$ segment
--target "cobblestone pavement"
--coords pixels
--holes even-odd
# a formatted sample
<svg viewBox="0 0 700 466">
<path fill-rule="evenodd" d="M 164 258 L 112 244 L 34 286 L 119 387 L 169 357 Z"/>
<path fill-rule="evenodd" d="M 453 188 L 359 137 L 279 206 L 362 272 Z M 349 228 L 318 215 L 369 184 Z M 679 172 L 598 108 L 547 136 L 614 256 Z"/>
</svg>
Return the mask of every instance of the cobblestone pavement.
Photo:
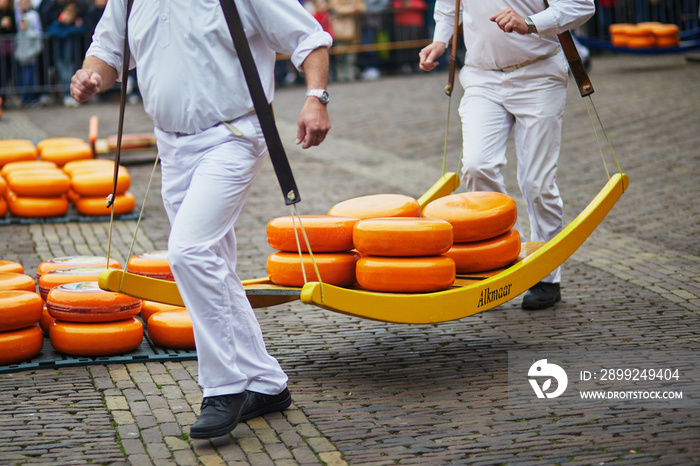
<svg viewBox="0 0 700 466">
<path fill-rule="evenodd" d="M 196 361 L 112 364 L 18 372 L 0 376 L 0 464 L 50 463 L 212 464 L 566 464 L 683 464 L 700 460 L 700 406 L 697 398 L 683 409 L 621 403 L 588 409 L 524 410 L 508 403 L 508 354 L 531 350 L 553 352 L 580 350 L 642 355 L 675 349 L 693 355 L 700 347 L 698 332 L 700 325 L 700 182 L 700 65 L 681 56 L 603 56 L 594 58 L 591 77 L 597 92 L 592 97 L 624 171 L 630 175 L 631 187 L 601 226 L 564 266 L 563 301 L 553 310 L 530 313 L 521 310 L 519 297 L 493 310 L 458 321 L 434 325 L 401 325 L 362 320 L 295 303 L 257 311 L 269 348 L 289 374 L 294 403 L 288 411 L 241 423 L 231 435 L 209 441 L 188 439 L 189 426 L 198 414 L 201 393 L 196 382 Z M 323 146 L 304 151 L 294 147 L 295 121 L 304 95 L 299 87 L 279 90 L 274 109 L 302 195 L 301 214 L 324 213 L 336 202 L 359 195 L 392 192 L 418 196 L 441 175 L 447 111 L 446 73 L 388 77 L 375 81 L 330 85 L 333 129 Z M 30 275 L 43 259 L 73 254 L 106 254 L 109 225 L 103 221 L 0 226 L 0 258 L 20 261 Z M 593 102 L 581 99 L 572 84 L 565 122 L 559 180 L 568 220 L 580 212 L 607 179 L 588 116 Z M 0 123 L 0 138 L 41 138 L 52 136 L 87 136 L 88 116 L 99 115 L 102 135 L 116 133 L 116 104 L 85 104 L 76 109 L 52 108 L 6 111 Z M 240 274 L 245 278 L 264 276 L 268 247 L 263 226 L 273 217 L 288 214 L 269 164 L 261 174 L 237 228 L 241 245 Z M 168 230 L 159 195 L 157 170 L 133 253 L 165 248 Z M 456 90 L 452 103 L 448 138 L 448 170 L 456 170 L 460 136 Z M 114 224 L 112 254 L 123 261 L 133 237 L 135 221 L 121 221 Z M 147 132 L 152 128 L 140 105 L 127 106 L 126 132 Z M 143 199 L 151 167 L 145 164 L 129 165 L 136 199 Z M 510 181 L 515 177 L 512 163 L 506 168 Z M 522 207 L 515 187 L 510 191 Z M 608 159 L 610 172 L 618 170 Z"/>
</svg>

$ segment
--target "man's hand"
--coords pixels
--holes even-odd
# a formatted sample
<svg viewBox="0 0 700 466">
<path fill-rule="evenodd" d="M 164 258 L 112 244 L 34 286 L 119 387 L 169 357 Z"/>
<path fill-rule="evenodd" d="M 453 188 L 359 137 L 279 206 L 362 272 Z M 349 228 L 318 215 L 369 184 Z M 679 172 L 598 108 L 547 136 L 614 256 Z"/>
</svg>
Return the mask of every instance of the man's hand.
<svg viewBox="0 0 700 466">
<path fill-rule="evenodd" d="M 508 7 L 498 13 L 489 19 L 496 23 L 504 32 L 509 33 L 516 32 L 523 35 L 528 34 L 528 27 L 524 17 L 515 12 L 512 8 Z"/>
<path fill-rule="evenodd" d="M 438 65 L 437 58 L 443 55 L 446 49 L 447 45 L 445 42 L 435 41 L 434 42 L 422 49 L 419 53 L 419 66 L 422 71 L 431 71 Z"/>
<path fill-rule="evenodd" d="M 307 97 L 298 120 L 298 128 L 296 144 L 302 144 L 303 149 L 319 145 L 325 138 L 331 127 L 330 120 L 326 105 L 322 104 L 317 97 Z"/>
<path fill-rule="evenodd" d="M 70 91 L 71 95 L 77 102 L 82 103 L 86 101 L 94 95 L 99 92 L 102 81 L 102 77 L 95 71 L 83 69 L 79 69 L 73 76 L 71 80 Z"/>
</svg>

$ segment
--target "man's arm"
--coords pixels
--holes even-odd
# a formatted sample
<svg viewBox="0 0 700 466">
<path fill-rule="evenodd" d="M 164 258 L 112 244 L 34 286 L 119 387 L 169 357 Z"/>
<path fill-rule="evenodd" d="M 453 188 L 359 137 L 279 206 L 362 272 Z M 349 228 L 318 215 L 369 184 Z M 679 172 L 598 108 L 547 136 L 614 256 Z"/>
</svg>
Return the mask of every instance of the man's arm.
<svg viewBox="0 0 700 466">
<path fill-rule="evenodd" d="M 317 97 L 307 97 L 298 120 L 298 130 L 296 144 L 301 144 L 304 149 L 318 145 L 323 141 L 331 126 L 326 104 L 321 103 Z M 307 89 L 326 89 L 329 63 L 328 49 L 324 46 L 311 52 L 303 62 L 302 69 L 305 75 Z"/>
<path fill-rule="evenodd" d="M 102 60 L 93 56 L 89 56 L 84 60 L 82 68 L 75 72 L 71 80 L 70 91 L 71 95 L 76 101 L 81 103 L 86 101 L 94 95 L 109 89 L 113 86 L 117 79 L 117 71 Z"/>
</svg>

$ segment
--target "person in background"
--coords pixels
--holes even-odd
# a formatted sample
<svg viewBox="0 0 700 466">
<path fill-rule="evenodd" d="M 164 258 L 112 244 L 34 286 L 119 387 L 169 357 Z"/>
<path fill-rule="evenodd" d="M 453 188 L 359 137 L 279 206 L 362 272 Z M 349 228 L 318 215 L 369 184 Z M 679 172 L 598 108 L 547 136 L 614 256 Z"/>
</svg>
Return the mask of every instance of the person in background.
<svg viewBox="0 0 700 466">
<path fill-rule="evenodd" d="M 12 74 L 14 45 L 15 36 L 18 30 L 14 8 L 10 0 L 0 0 L 0 88 L 3 89 L 3 93 L 0 97 L 1 100 L 0 105 L 4 106 L 7 105 L 9 95 L 7 91 L 9 88 L 13 78 Z"/>
<path fill-rule="evenodd" d="M 37 60 L 43 49 L 41 23 L 38 13 L 34 10 L 30 0 L 20 0 L 19 4 L 21 13 L 15 45 L 15 59 L 17 63 L 17 85 L 20 90 L 20 98 L 23 105 L 37 103 L 38 97 L 36 92 L 27 90 L 38 84 L 37 72 L 38 72 Z"/>
<path fill-rule="evenodd" d="M 78 67 L 82 46 L 82 42 L 85 32 L 84 22 L 81 16 L 76 3 L 67 3 L 59 17 L 50 24 L 46 32 L 52 40 L 53 59 L 56 67 L 59 82 L 65 93 L 63 100 L 64 106 L 73 107 L 79 105 L 69 94 L 69 88 L 73 73 Z"/>
<path fill-rule="evenodd" d="M 350 46 L 360 44 L 360 20 L 361 16 L 366 10 L 366 5 L 364 0 L 330 0 L 329 5 L 331 13 L 332 22 L 333 38 L 336 45 L 343 46 Z M 339 81 L 354 81 L 357 77 L 359 71 L 356 65 L 357 59 L 357 52 L 353 51 L 348 51 L 337 56 L 336 63 L 336 76 Z"/>
<path fill-rule="evenodd" d="M 437 0 L 435 11 L 436 26 L 432 43 L 419 52 L 419 65 L 422 70 L 430 71 L 437 66 L 437 58 L 443 55 L 454 30 L 455 16 L 462 22 L 466 47 L 465 65 L 458 75 L 465 92 L 459 106 L 463 134 L 462 179 L 467 191 L 492 191 L 506 193 L 506 185 L 500 169 L 507 163 L 506 152 L 507 140 L 513 130 L 517 163 L 517 180 L 527 207 L 532 241 L 549 241 L 563 229 L 563 204 L 556 181 L 557 163 L 560 149 L 562 124 L 567 92 L 568 64 L 556 35 L 584 24 L 595 12 L 594 0 L 560 0 L 545 8 L 542 0 L 526 0 L 464 1 L 457 12 L 453 0 Z M 561 300 L 561 269 L 557 269 L 525 293 L 522 303 L 524 309 L 533 310 L 551 307 Z"/>
<path fill-rule="evenodd" d="M 130 68 L 137 68 L 145 112 L 153 119 L 161 170 L 162 198 L 171 226 L 168 244 L 168 260 L 185 305 L 192 320 L 199 368 L 198 382 L 203 390 L 201 413 L 189 431 L 192 438 L 211 438 L 229 434 L 240 421 L 285 409 L 292 403 L 286 376 L 278 361 L 267 352 L 261 329 L 236 271 L 237 243 L 234 225 L 267 153 L 266 144 L 220 2 L 191 1 L 187 9 L 171 8 L 164 21 L 159 9 L 164 2 L 137 1 L 129 19 Z M 298 118 L 297 143 L 304 149 L 321 144 L 330 128 L 327 90 L 328 52 L 332 39 L 297 0 L 279 0 L 263 3 L 253 0 L 235 0 L 267 100 L 273 102 L 275 85 L 273 76 L 276 54 L 289 54 L 294 65 L 305 73 L 307 92 Z M 72 77 L 71 92 L 77 102 L 85 102 L 97 93 L 111 88 L 123 75 L 122 53 L 125 39 L 125 0 L 109 0 L 82 66 Z"/>
</svg>

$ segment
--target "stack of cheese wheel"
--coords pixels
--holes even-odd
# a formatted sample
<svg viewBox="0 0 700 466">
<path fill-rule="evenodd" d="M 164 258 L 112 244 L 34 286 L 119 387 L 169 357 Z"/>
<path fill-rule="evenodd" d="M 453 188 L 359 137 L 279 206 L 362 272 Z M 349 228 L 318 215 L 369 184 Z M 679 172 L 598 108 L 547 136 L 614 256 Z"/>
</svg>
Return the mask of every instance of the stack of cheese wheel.
<svg viewBox="0 0 700 466">
<path fill-rule="evenodd" d="M 656 46 L 656 40 L 653 31 L 653 27 L 662 24 L 660 23 L 640 23 L 631 27 L 626 30 L 627 36 L 627 47 L 634 49 L 639 49 L 652 48 Z"/>
<path fill-rule="evenodd" d="M 679 32 L 679 27 L 674 24 L 659 24 L 659 25 L 651 25 L 653 36 L 654 34 L 656 46 L 662 48 L 674 47 L 678 46 L 680 41 Z"/>
<path fill-rule="evenodd" d="M 135 274 L 168 281 L 175 281 L 167 258 L 167 250 L 157 250 L 159 251 L 148 252 L 135 255 L 130 258 L 127 263 L 127 271 Z"/>
<path fill-rule="evenodd" d="M 45 139 L 39 142 L 36 147 L 41 160 L 54 162 L 58 167 L 62 167 L 70 161 L 88 159 L 93 158 L 92 149 L 89 143 L 80 138 L 74 137 L 56 137 Z"/>
<path fill-rule="evenodd" d="M 510 196 L 501 193 L 477 191 L 450 195 L 433 201 L 426 206 L 423 213 L 425 217 L 442 219 L 451 223 L 453 227 L 453 246 L 444 254 L 455 260 L 457 273 L 461 274 L 487 271 L 507 266 L 518 258 L 521 246 L 519 234 L 513 227 L 517 219 L 517 210 L 515 202 Z"/>
<path fill-rule="evenodd" d="M 42 262 L 37 268 L 37 280 L 41 280 L 42 275 L 53 270 L 80 267 L 122 268 L 121 264 L 116 260 L 110 257 L 109 264 L 106 257 L 102 256 L 86 256 L 80 255 L 78 256 L 66 256 L 49 259 Z"/>
<path fill-rule="evenodd" d="M 301 215 L 301 221 L 310 245 L 310 254 L 303 234 L 299 219 L 289 216 L 272 219 L 267 225 L 267 236 L 269 244 L 278 251 L 269 256 L 267 262 L 267 275 L 273 283 L 284 286 L 302 287 L 305 283 L 304 271 L 308 282 L 319 281 L 314 265 L 318 270 L 321 282 L 339 286 L 349 286 L 355 284 L 355 265 L 359 255 L 353 252 L 352 231 L 359 218 L 349 216 L 314 215 Z M 298 251 L 296 235 L 298 235 L 301 255 Z"/>
<path fill-rule="evenodd" d="M 31 140 L 23 139 L 8 139 L 4 140 L 0 140 L 0 167 L 4 167 L 8 163 L 19 161 L 29 161 L 36 160 L 38 154 L 36 146 Z"/>
<path fill-rule="evenodd" d="M 46 303 L 49 314 L 56 319 L 50 326 L 49 335 L 52 346 L 58 351 L 70 355 L 91 357 L 115 355 L 133 351 L 141 344 L 143 337 L 143 325 L 135 316 L 140 312 L 142 301 L 137 298 L 130 297 L 120 293 L 111 292 L 100 289 L 97 282 L 79 282 L 56 286 L 48 292 Z"/>
<path fill-rule="evenodd" d="M 12 364 L 28 360 L 39 354 L 43 346 L 43 335 L 41 329 L 37 324 L 42 314 L 43 302 L 37 293 L 29 291 L 0 291 L 0 364 Z"/>
<path fill-rule="evenodd" d="M 107 216 L 111 214 L 111 208 L 106 207 L 105 198 L 112 193 L 114 177 L 114 162 L 98 159 L 92 160 L 83 160 L 66 164 L 64 171 L 69 175 L 71 182 L 71 199 L 75 205 L 77 210 L 81 215 L 92 216 Z M 129 172 L 125 167 L 120 165 L 118 171 L 116 195 L 114 201 L 114 215 L 121 215 L 131 213 L 135 206 L 135 198 L 129 191 L 131 180 Z"/>
<path fill-rule="evenodd" d="M 432 292 L 451 288 L 455 279 L 455 262 L 450 258 L 443 255 L 452 245 L 452 227 L 449 222 L 437 219 L 410 217 L 367 218 L 357 223 L 354 229 L 353 238 L 355 247 L 362 255 L 357 264 L 356 271 L 358 284 L 363 288 L 374 291 L 410 293 L 415 292 Z"/>
<path fill-rule="evenodd" d="M 44 217 L 54 217 L 67 214 L 69 204 L 66 196 L 70 187 L 70 181 L 67 175 L 51 163 L 36 161 L 32 162 L 17 162 L 6 165 L 3 169 L 3 175 L 8 185 L 8 192 L 7 197 L 10 212 L 17 217 L 39 218 Z"/>
</svg>

